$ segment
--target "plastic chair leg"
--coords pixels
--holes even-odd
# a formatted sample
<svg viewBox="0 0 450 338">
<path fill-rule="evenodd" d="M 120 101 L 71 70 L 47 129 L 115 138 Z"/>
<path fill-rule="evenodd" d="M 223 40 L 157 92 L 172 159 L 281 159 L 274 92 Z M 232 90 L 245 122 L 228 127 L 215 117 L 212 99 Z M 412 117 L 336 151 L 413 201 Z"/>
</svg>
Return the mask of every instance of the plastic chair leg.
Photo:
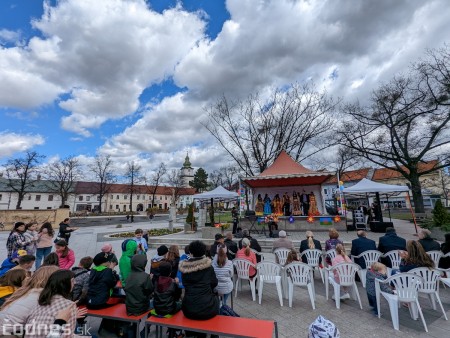
<svg viewBox="0 0 450 338">
<path fill-rule="evenodd" d="M 289 301 L 289 307 L 291 307 L 292 309 L 293 295 L 293 284 L 294 283 L 290 282 L 288 284 Z"/>
<path fill-rule="evenodd" d="M 428 329 L 422 312 L 420 305 L 418 301 L 418 299 L 416 299 L 416 303 L 419 314 L 423 324 L 426 332 L 428 332 Z"/>
<path fill-rule="evenodd" d="M 358 289 L 357 290 L 357 286 L 356 283 L 353 284 L 354 292 L 356 295 L 356 297 L 359 303 L 361 309 L 362 309 L 362 305 Z"/>
<path fill-rule="evenodd" d="M 432 306 L 433 310 L 437 310 L 436 309 L 435 294 L 433 293 L 429 293 L 431 294 L 428 294 L 429 299 Z"/>
<path fill-rule="evenodd" d="M 315 298 L 314 287 L 312 283 L 310 283 L 307 285 L 309 296 L 310 296 L 310 300 L 312 305 L 312 307 L 315 311 Z"/>
<path fill-rule="evenodd" d="M 283 297 L 282 292 L 281 279 L 278 279 L 276 282 L 276 286 L 281 308 L 283 305 Z"/>
<path fill-rule="evenodd" d="M 388 299 L 388 303 L 390 311 L 394 329 L 397 330 L 399 330 L 399 322 L 398 303 L 400 302 L 396 301 L 393 301 Z"/>
<path fill-rule="evenodd" d="M 252 294 L 252 300 L 255 301 L 256 301 L 256 297 L 255 284 L 256 282 L 255 277 L 254 279 L 250 281 L 250 285 Z"/>
<path fill-rule="evenodd" d="M 263 291 L 263 286 L 264 282 L 263 281 L 263 277 L 260 277 L 259 283 L 259 287 L 258 291 L 259 295 L 259 304 L 261 304 Z M 252 291 L 252 296 L 253 294 L 253 289 Z"/>
<path fill-rule="evenodd" d="M 338 309 L 340 309 L 340 296 L 341 294 L 340 289 L 340 285 L 338 284 L 333 284 L 334 289 L 335 301 L 337 310 Z"/>
<path fill-rule="evenodd" d="M 436 292 L 435 296 L 440 307 L 444 316 L 445 320 L 448 320 L 446 313 L 444 309 L 441 301 L 439 296 L 437 292 Z"/>
<path fill-rule="evenodd" d="M 240 280 L 241 279 L 237 278 L 235 286 L 235 298 L 237 298 L 237 294 L 239 286 L 239 282 Z"/>
</svg>

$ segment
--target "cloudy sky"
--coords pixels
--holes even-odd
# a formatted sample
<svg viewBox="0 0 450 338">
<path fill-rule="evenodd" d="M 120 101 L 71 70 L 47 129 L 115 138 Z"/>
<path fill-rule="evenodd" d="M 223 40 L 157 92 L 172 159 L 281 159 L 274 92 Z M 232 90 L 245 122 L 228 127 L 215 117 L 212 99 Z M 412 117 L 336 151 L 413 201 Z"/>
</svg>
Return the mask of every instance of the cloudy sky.
<svg viewBox="0 0 450 338">
<path fill-rule="evenodd" d="M 366 100 L 378 84 L 407 69 L 408 65 L 422 57 L 427 49 L 440 47 L 449 40 L 450 24 L 450 7 L 447 0 L 388 0 L 366 1 L 344 0 L 183 0 L 58 0 L 1 0 L 0 9 L 0 163 L 27 150 L 34 150 L 47 156 L 47 160 L 74 155 L 86 162 L 97 154 L 109 154 L 118 164 L 133 160 L 142 164 L 149 172 L 163 160 L 170 167 L 180 167 L 187 151 L 194 166 L 212 170 L 227 162 L 222 152 L 200 122 L 205 119 L 205 107 L 223 94 L 229 97 L 244 97 L 248 94 L 311 80 L 331 94 L 349 100 Z"/>
</svg>

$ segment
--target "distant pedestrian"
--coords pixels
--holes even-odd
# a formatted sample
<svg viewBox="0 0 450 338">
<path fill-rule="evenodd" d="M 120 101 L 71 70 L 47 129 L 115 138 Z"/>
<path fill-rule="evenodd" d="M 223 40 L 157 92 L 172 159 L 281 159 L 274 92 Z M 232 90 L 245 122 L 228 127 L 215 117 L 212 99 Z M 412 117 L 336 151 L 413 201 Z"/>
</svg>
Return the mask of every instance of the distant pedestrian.
<svg viewBox="0 0 450 338">
<path fill-rule="evenodd" d="M 59 224 L 59 232 L 57 237 L 66 241 L 67 244 L 69 244 L 69 239 L 73 231 L 78 230 L 78 228 L 69 226 L 70 220 L 69 218 L 65 218 L 64 221 Z"/>
</svg>

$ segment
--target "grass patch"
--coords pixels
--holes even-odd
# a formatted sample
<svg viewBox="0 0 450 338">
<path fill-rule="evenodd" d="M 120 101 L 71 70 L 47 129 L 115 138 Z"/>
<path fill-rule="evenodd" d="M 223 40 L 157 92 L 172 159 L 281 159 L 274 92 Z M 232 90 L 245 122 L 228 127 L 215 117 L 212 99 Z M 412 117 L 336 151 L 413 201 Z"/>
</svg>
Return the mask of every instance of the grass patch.
<svg viewBox="0 0 450 338">
<path fill-rule="evenodd" d="M 184 230 L 178 228 L 171 231 L 168 229 L 155 229 L 147 230 L 149 238 L 150 237 L 161 236 L 165 235 L 178 233 Z M 110 235 L 110 237 L 119 238 L 131 238 L 135 237 L 135 235 L 134 231 L 132 232 L 126 232 L 114 234 Z"/>
</svg>

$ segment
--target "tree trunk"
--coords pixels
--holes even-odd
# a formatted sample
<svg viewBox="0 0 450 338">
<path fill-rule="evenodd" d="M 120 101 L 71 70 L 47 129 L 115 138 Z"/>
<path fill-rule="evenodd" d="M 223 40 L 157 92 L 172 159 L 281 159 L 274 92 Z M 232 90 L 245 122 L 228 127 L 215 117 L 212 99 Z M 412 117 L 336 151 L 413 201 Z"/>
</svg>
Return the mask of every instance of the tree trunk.
<svg viewBox="0 0 450 338">
<path fill-rule="evenodd" d="M 99 203 L 99 208 L 98 211 L 99 209 L 99 214 L 103 213 L 102 212 L 102 197 L 100 194 Z"/>
<path fill-rule="evenodd" d="M 416 213 L 423 213 L 425 212 L 424 207 L 423 197 L 421 189 L 421 184 L 419 180 L 419 176 L 417 174 L 411 173 L 410 176 L 410 180 L 412 193 L 413 197 L 414 207 Z"/>
<path fill-rule="evenodd" d="M 24 196 L 23 195 L 19 193 L 18 196 L 18 200 L 16 205 L 16 209 L 21 209 L 21 204 L 23 200 Z"/>
</svg>

